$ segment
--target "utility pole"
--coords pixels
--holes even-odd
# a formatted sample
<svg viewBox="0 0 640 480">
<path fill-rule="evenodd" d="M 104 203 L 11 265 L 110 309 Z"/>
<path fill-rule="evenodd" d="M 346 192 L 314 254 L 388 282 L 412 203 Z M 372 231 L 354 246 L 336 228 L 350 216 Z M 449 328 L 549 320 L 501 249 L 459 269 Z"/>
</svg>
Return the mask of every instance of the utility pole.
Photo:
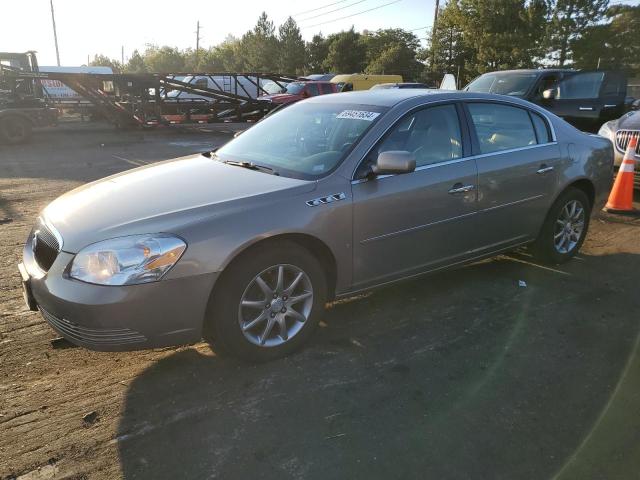
<svg viewBox="0 0 640 480">
<path fill-rule="evenodd" d="M 195 49 L 196 62 L 197 62 L 199 54 L 200 31 L 200 27 L 199 20 L 197 21 L 196 40 L 196 51 Z"/>
<path fill-rule="evenodd" d="M 58 44 L 56 27 L 54 11 L 53 0 L 50 0 L 50 4 L 52 20 L 54 37 L 55 47 L 56 51 L 57 65 L 60 66 L 60 60 Z"/>
<path fill-rule="evenodd" d="M 121 64 L 124 69 L 124 46 L 121 46 Z"/>
<path fill-rule="evenodd" d="M 434 19 L 431 32 L 431 44 L 432 60 L 432 64 L 431 68 L 434 73 L 435 71 L 435 57 L 436 55 L 435 50 L 436 32 L 439 9 L 440 0 L 435 0 L 435 6 Z"/>
</svg>

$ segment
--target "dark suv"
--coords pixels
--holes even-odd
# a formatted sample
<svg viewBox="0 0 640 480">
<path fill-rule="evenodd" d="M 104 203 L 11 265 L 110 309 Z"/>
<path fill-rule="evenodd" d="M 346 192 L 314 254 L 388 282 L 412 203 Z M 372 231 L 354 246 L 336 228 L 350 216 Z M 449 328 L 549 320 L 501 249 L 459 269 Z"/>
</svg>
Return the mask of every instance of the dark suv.
<svg viewBox="0 0 640 480">
<path fill-rule="evenodd" d="M 561 117 L 578 128 L 587 131 L 596 132 L 604 122 L 620 117 L 626 111 L 626 78 L 621 72 L 603 71 L 579 71 L 567 69 L 543 69 L 539 70 L 515 70 L 487 73 L 478 77 L 465 87 L 464 91 L 483 93 L 491 93 L 515 96 L 537 104 Z"/>
</svg>

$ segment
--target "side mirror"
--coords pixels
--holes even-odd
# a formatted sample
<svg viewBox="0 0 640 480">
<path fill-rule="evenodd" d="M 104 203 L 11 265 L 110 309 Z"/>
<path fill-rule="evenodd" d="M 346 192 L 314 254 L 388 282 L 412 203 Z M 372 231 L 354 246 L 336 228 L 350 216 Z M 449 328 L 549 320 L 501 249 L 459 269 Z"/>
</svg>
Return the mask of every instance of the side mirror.
<svg viewBox="0 0 640 480">
<path fill-rule="evenodd" d="M 311 95 L 309 93 L 306 89 L 301 92 L 302 99 L 303 98 L 307 98 Z"/>
<path fill-rule="evenodd" d="M 542 95 L 545 100 L 552 100 L 556 98 L 556 90 L 555 88 L 551 88 L 543 91 Z"/>
<path fill-rule="evenodd" d="M 372 173 L 376 175 L 391 174 L 399 174 L 410 173 L 414 171 L 416 167 L 416 160 L 413 153 L 406 151 L 387 151 L 379 154 L 375 163 L 372 168 Z"/>
<path fill-rule="evenodd" d="M 637 99 L 631 103 L 631 108 L 629 108 L 633 111 L 637 111 L 640 110 L 640 99 Z"/>
</svg>

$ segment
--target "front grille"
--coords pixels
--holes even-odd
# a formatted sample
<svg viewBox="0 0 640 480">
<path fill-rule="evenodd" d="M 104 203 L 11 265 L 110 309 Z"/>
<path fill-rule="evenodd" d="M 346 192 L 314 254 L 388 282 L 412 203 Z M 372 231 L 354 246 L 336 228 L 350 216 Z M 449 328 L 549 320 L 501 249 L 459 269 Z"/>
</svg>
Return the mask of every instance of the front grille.
<svg viewBox="0 0 640 480">
<path fill-rule="evenodd" d="M 58 238 L 45 223 L 38 219 L 38 222 L 32 233 L 32 247 L 35 261 L 42 270 L 46 272 L 52 266 L 60 251 L 61 247 Z"/>
<path fill-rule="evenodd" d="M 616 132 L 616 145 L 617 149 L 621 152 L 626 152 L 627 147 L 631 139 L 635 137 L 637 141 L 635 152 L 635 156 L 640 156 L 640 130 L 620 130 Z"/>
<path fill-rule="evenodd" d="M 99 328 L 101 329 L 83 327 L 63 318 L 59 318 L 40 307 L 39 308 L 43 317 L 55 330 L 68 339 L 73 342 L 84 344 L 90 346 L 114 346 L 144 342 L 147 340 L 145 336 L 138 332 L 133 330 L 124 328 L 116 329 Z"/>
</svg>

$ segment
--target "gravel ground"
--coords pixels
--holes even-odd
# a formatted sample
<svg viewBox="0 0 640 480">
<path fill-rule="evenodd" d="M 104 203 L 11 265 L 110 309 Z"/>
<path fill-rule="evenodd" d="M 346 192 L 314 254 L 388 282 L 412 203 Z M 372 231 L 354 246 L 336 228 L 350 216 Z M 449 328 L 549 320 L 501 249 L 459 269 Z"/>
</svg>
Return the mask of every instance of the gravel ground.
<svg viewBox="0 0 640 480">
<path fill-rule="evenodd" d="M 317 335 L 299 355 L 262 365 L 249 365 L 216 355 L 207 344 L 129 353 L 100 353 L 50 342 L 57 336 L 39 315 L 24 308 L 17 270 L 22 244 L 39 210 L 59 194 L 82 183 L 141 164 L 205 150 L 230 138 L 228 131 L 177 130 L 122 133 L 91 124 L 38 133 L 31 145 L 0 148 L 0 478 L 46 479 L 61 478 L 301 478 L 450 478 L 455 479 L 640 478 L 640 365 L 638 343 L 640 328 L 640 218 L 598 214 L 579 258 L 556 269 L 540 266 L 522 251 L 425 278 L 405 282 L 329 305 Z"/>
</svg>

